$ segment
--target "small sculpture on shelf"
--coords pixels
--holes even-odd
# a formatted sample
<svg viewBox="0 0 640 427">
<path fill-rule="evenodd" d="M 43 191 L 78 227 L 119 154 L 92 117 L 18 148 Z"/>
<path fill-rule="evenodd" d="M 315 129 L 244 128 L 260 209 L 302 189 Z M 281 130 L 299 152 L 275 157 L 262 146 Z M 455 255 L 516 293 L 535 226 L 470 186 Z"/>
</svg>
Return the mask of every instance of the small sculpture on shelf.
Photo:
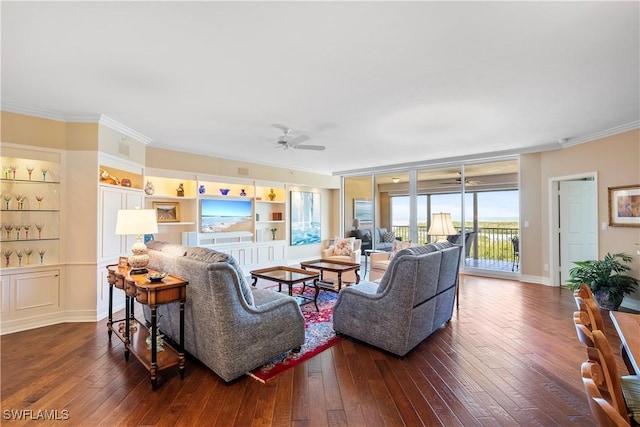
<svg viewBox="0 0 640 427">
<path fill-rule="evenodd" d="M 198 190 L 199 192 L 199 194 L 204 194 L 206 193 L 206 189 L 205 185 L 200 185 Z"/>
<path fill-rule="evenodd" d="M 241 189 L 240 194 L 240 196 L 245 196 L 247 195 L 245 191 L 245 189 Z"/>
<path fill-rule="evenodd" d="M 273 188 L 271 188 L 270 190 L 270 194 L 269 192 L 268 197 L 270 201 L 274 201 L 276 197 L 276 195 Z"/>
<path fill-rule="evenodd" d="M 273 227 L 270 230 L 272 234 L 272 240 L 276 240 L 276 236 L 277 228 Z"/>
<path fill-rule="evenodd" d="M 221 194 L 225 196 L 229 194 L 230 189 L 226 188 L 220 188 L 219 190 Z"/>
<path fill-rule="evenodd" d="M 178 198 L 179 197 L 184 197 L 184 186 L 181 182 L 176 190 Z"/>
<path fill-rule="evenodd" d="M 153 195 L 155 190 L 154 191 L 154 186 L 152 182 L 151 181 L 147 181 L 145 186 L 144 191 L 146 195 Z"/>
</svg>

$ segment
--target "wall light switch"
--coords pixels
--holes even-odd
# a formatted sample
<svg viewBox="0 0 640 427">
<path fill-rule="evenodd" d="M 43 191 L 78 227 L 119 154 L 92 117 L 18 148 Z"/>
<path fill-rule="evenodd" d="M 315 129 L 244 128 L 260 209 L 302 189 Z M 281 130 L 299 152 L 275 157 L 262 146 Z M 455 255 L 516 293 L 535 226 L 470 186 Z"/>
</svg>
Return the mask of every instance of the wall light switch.
<svg viewBox="0 0 640 427">
<path fill-rule="evenodd" d="M 529 227 L 529 221 L 524 221 L 524 227 L 527 228 Z"/>
<path fill-rule="evenodd" d="M 606 222 L 602 222 L 601 225 L 601 230 L 606 231 L 608 228 L 608 224 Z"/>
</svg>

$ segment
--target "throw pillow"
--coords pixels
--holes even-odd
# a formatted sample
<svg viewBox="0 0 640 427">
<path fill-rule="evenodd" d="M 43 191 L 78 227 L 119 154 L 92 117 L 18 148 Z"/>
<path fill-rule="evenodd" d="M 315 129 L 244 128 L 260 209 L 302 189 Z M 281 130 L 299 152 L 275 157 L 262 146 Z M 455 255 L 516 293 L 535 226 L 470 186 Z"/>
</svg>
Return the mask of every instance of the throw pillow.
<svg viewBox="0 0 640 427">
<path fill-rule="evenodd" d="M 338 256 L 349 256 L 353 253 L 354 249 L 355 238 L 350 238 L 344 239 L 336 238 L 334 244 L 334 248 L 333 255 Z"/>
<path fill-rule="evenodd" d="M 411 240 L 407 241 L 402 241 L 394 240 L 392 250 L 390 255 L 390 259 L 394 257 L 397 252 L 403 249 L 409 248 L 413 246 L 412 242 Z"/>
<path fill-rule="evenodd" d="M 395 236 L 394 232 L 386 232 L 383 236 L 383 242 L 387 243 L 391 243 L 394 242 L 395 238 Z"/>
</svg>

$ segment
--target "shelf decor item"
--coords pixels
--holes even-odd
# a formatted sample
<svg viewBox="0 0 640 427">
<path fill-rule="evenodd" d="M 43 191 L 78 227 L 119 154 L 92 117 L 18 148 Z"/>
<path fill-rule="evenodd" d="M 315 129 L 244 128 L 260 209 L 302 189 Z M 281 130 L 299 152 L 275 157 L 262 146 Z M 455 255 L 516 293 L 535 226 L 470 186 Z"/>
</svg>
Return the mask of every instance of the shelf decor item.
<svg viewBox="0 0 640 427">
<path fill-rule="evenodd" d="M 42 195 L 36 195 L 35 197 L 38 203 L 38 209 L 41 209 L 41 203 L 44 198 L 44 196 Z"/>
<path fill-rule="evenodd" d="M 268 197 L 270 201 L 274 201 L 276 197 L 276 195 L 273 188 L 271 188 L 270 190 L 270 194 L 269 192 Z"/>
<path fill-rule="evenodd" d="M 48 171 L 48 168 L 44 167 L 41 167 L 41 170 L 43 178 L 43 179 L 41 180 L 46 181 L 46 175 Z"/>
<path fill-rule="evenodd" d="M 30 264 L 30 257 L 33 252 L 33 249 L 31 248 L 26 248 L 25 247 L 24 252 L 27 257 L 27 264 Z"/>
<path fill-rule="evenodd" d="M 5 193 L 4 198 L 6 205 L 6 209 L 9 210 L 10 208 L 10 202 L 12 198 L 12 195 L 10 194 L 6 194 Z"/>
<path fill-rule="evenodd" d="M 146 195 L 153 195 L 154 193 L 155 192 L 153 183 L 151 181 L 147 181 L 145 186 L 144 191 Z"/>
<path fill-rule="evenodd" d="M 46 249 L 42 248 L 39 248 L 38 251 L 40 258 L 40 264 L 43 264 L 44 262 L 44 256 L 46 252 Z"/>
<path fill-rule="evenodd" d="M 272 240 L 276 240 L 276 236 L 277 228 L 273 227 L 270 230 L 272 234 Z"/>
<path fill-rule="evenodd" d="M 180 220 L 180 202 L 153 202 L 153 209 L 155 210 L 156 220 L 158 223 L 162 223 L 179 222 Z"/>
<path fill-rule="evenodd" d="M 182 183 L 181 182 L 176 190 L 177 196 L 178 197 L 184 197 L 184 184 Z"/>
<path fill-rule="evenodd" d="M 16 172 L 18 168 L 18 166 L 16 165 L 11 165 L 10 168 L 12 172 L 12 179 L 15 179 L 16 177 Z"/>
<path fill-rule="evenodd" d="M 5 256 L 6 262 L 5 266 L 8 267 L 9 267 L 10 263 L 10 258 L 13 252 L 13 250 L 11 249 L 3 249 L 3 255 Z"/>
<path fill-rule="evenodd" d="M 136 235 L 136 241 L 131 249 L 132 255 L 128 257 L 128 262 L 132 269 L 130 274 L 144 274 L 148 272 L 146 267 L 149 261 L 149 256 L 147 253 L 147 248 L 142 239 L 143 234 L 153 234 L 158 232 L 156 216 L 156 210 L 152 209 L 131 209 L 127 210 L 119 210 L 117 217 L 115 235 Z"/>
<path fill-rule="evenodd" d="M 247 195 L 245 191 L 245 189 L 241 189 L 240 194 L 240 196 L 244 196 L 243 197 Z"/>
<path fill-rule="evenodd" d="M 35 167 L 32 165 L 27 165 L 26 167 L 28 174 L 28 179 L 31 180 L 32 178 L 32 172 L 34 171 Z"/>
<path fill-rule="evenodd" d="M 23 227 L 25 231 L 25 239 L 28 240 L 29 238 L 29 234 L 30 226 L 32 225 L 28 224 L 24 224 Z"/>
<path fill-rule="evenodd" d="M 230 189 L 226 188 L 220 188 L 219 190 L 221 194 L 225 196 L 229 194 Z"/>
<path fill-rule="evenodd" d="M 205 185 L 200 185 L 198 190 L 199 194 L 204 194 L 206 193 L 206 189 Z"/>
<path fill-rule="evenodd" d="M 36 223 L 36 228 L 38 231 L 38 237 L 39 239 L 42 238 L 42 231 L 44 227 L 44 224 L 42 223 Z"/>
</svg>

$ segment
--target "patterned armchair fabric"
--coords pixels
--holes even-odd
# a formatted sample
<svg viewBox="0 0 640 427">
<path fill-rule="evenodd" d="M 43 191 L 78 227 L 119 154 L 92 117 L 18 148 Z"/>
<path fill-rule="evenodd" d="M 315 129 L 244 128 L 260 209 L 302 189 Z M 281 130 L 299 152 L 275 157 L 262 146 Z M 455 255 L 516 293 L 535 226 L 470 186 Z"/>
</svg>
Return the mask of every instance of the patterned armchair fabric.
<svg viewBox="0 0 640 427">
<path fill-rule="evenodd" d="M 185 308 L 185 350 L 205 364 L 225 381 L 230 381 L 264 364 L 276 356 L 301 346 L 305 339 L 305 322 L 299 307 L 294 298 L 268 290 L 253 288 L 246 283 L 241 270 L 233 257 L 223 253 L 199 247 L 194 248 L 157 241 L 147 243 L 150 259 L 149 268 L 167 272 L 188 280 Z M 179 304 L 160 305 L 157 310 L 159 327 L 162 333 L 177 341 L 179 337 Z M 150 309 L 145 306 L 145 318 L 150 320 Z"/>
<path fill-rule="evenodd" d="M 379 285 L 369 282 L 362 282 L 357 285 L 342 289 L 334 309 L 333 322 L 335 331 L 352 337 L 401 356 L 407 353 L 432 333 L 447 323 L 452 316 L 458 278 L 461 247 L 447 242 L 413 247 L 401 250 L 393 257 Z"/>
</svg>

